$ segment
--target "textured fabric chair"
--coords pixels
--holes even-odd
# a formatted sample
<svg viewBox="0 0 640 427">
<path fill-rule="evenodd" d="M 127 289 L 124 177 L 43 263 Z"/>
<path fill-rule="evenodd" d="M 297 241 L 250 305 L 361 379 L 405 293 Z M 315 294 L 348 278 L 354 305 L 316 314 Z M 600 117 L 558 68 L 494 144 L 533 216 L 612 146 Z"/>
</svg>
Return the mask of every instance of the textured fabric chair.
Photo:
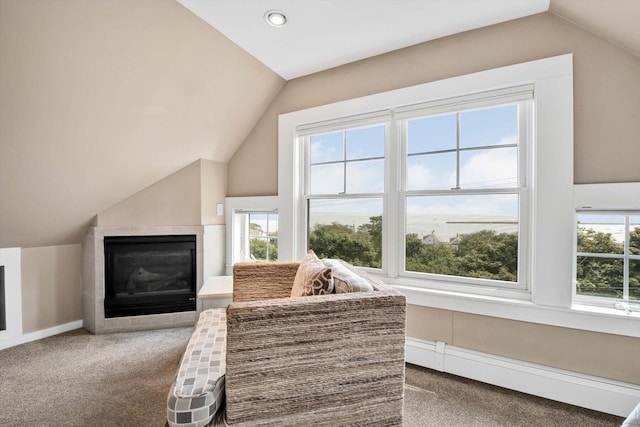
<svg viewBox="0 0 640 427">
<path fill-rule="evenodd" d="M 234 266 L 233 302 L 227 309 L 226 421 L 230 426 L 401 426 L 403 409 L 404 361 L 406 302 L 403 294 L 356 269 L 352 270 L 369 281 L 375 291 L 308 296 L 293 298 L 289 297 L 300 262 L 278 262 L 274 263 L 241 263 Z"/>
</svg>

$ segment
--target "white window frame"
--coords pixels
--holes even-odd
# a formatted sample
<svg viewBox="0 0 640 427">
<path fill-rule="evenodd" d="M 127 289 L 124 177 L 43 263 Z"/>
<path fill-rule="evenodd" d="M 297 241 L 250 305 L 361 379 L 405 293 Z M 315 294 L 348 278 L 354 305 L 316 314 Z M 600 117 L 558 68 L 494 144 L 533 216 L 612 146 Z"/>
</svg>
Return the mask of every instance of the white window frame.
<svg viewBox="0 0 640 427">
<path fill-rule="evenodd" d="M 278 212 L 278 197 L 274 196 L 256 196 L 254 197 L 229 197 L 225 198 L 226 249 L 226 255 L 225 270 L 227 275 L 233 275 L 233 263 L 244 261 L 241 250 L 249 247 L 249 237 L 246 231 L 248 224 L 241 219 L 245 216 L 238 213 L 257 212 Z M 284 260 L 278 252 L 279 258 Z M 280 240 L 278 235 L 278 244 L 280 244 Z M 280 215 L 277 220 L 280 221 Z"/>
<path fill-rule="evenodd" d="M 451 289 L 451 285 L 471 285 L 467 289 L 472 292 L 493 293 L 500 288 L 514 297 L 526 299 L 526 295 L 514 293 L 520 291 L 529 292 L 529 281 L 527 255 L 529 251 L 528 243 L 529 239 L 528 210 L 530 194 L 527 187 L 530 169 L 526 161 L 534 154 L 529 149 L 532 145 L 531 124 L 533 116 L 533 108 L 531 95 L 533 88 L 530 84 L 501 90 L 492 91 L 459 98 L 444 100 L 445 104 L 438 101 L 420 105 L 401 108 L 395 117 L 399 118 L 401 147 L 398 148 L 402 155 L 400 192 L 398 192 L 399 202 L 398 208 L 403 217 L 398 219 L 405 227 L 398 231 L 402 236 L 401 246 L 393 249 L 393 253 L 400 254 L 396 261 L 397 276 L 427 281 L 429 287 L 445 290 Z M 517 194 L 519 198 L 518 233 L 518 280 L 514 283 L 468 277 L 455 277 L 410 271 L 406 270 L 406 252 L 404 248 L 406 240 L 406 199 L 412 196 L 443 194 L 447 195 L 490 194 L 500 193 Z M 406 147 L 406 122 L 414 118 L 446 113 L 458 113 L 475 109 L 514 104 L 519 105 L 518 120 L 519 126 L 518 133 L 518 160 L 519 180 L 517 187 L 506 189 L 463 189 L 458 191 L 408 190 L 406 182 L 407 158 Z M 473 290 L 477 285 L 485 288 L 480 288 Z"/>
<path fill-rule="evenodd" d="M 607 184 L 583 184 L 574 186 L 574 209 L 576 215 L 587 212 L 626 215 L 640 215 L 640 183 L 609 183 Z M 627 315 L 640 311 L 640 304 L 636 302 L 629 302 L 614 298 L 582 295 L 577 294 L 576 272 L 577 266 L 577 222 L 574 218 L 573 278 L 573 304 L 574 308 L 592 309 L 596 307 L 601 309 L 605 312 L 616 310 Z M 624 256 L 628 259 L 628 247 Z M 628 234 L 626 238 L 628 246 Z"/>
<path fill-rule="evenodd" d="M 308 214 L 306 208 L 308 200 L 321 199 L 331 199 L 335 200 L 376 198 L 382 200 L 382 214 L 386 213 L 389 205 L 388 198 L 389 154 L 389 146 L 386 142 L 390 137 L 390 115 L 388 111 L 380 111 L 353 117 L 349 117 L 322 123 L 300 126 L 296 130 L 302 158 L 303 177 L 300 183 L 301 192 L 298 203 L 303 205 L 299 208 L 304 210 L 304 218 Z M 384 169 L 385 183 L 383 193 L 349 193 L 336 195 L 310 194 L 310 170 L 306 167 L 309 159 L 309 141 L 310 137 L 318 134 L 335 131 L 342 131 L 369 127 L 379 125 L 384 126 L 385 139 L 384 156 Z M 305 218 L 304 234 L 298 234 L 299 245 L 305 248 L 309 237 Z M 368 271 L 387 274 L 388 258 L 383 256 L 381 269 L 364 268 Z M 383 253 L 385 252 L 387 235 L 383 227 Z"/>
<path fill-rule="evenodd" d="M 528 185 L 533 194 L 528 208 L 532 235 L 528 257 L 530 291 L 507 291 L 503 289 L 488 289 L 478 293 L 477 287 L 460 287 L 455 291 L 423 286 L 425 281 L 400 277 L 391 269 L 381 278 L 404 293 L 411 304 L 510 319 L 631 336 L 640 337 L 640 316 L 626 316 L 573 304 L 573 238 L 574 234 L 573 171 L 573 62 L 571 53 L 558 56 L 475 73 L 288 113 L 279 116 L 279 157 L 278 180 L 279 234 L 279 255 L 281 259 L 302 259 L 305 247 L 305 225 L 304 210 L 300 208 L 300 189 L 304 156 L 295 135 L 298 126 L 407 105 L 533 83 L 535 108 L 531 131 L 535 142 L 528 160 L 531 173 Z M 392 210 L 399 200 L 387 200 Z M 383 243 L 389 249 L 389 239 Z"/>
</svg>

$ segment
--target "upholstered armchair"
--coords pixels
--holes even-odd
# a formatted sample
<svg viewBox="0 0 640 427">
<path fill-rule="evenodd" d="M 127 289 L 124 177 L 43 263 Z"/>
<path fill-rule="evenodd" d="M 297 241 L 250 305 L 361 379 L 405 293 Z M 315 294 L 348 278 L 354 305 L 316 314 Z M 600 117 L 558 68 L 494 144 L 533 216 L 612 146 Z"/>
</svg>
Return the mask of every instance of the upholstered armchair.
<svg viewBox="0 0 640 427">
<path fill-rule="evenodd" d="M 227 309 L 226 399 L 226 420 L 229 425 L 272 426 L 401 426 L 403 409 L 404 361 L 406 303 L 403 294 L 358 270 L 346 265 L 351 271 L 371 283 L 372 291 L 306 296 L 291 298 L 291 291 L 300 262 L 276 262 L 272 263 L 241 263 L 234 266 L 233 302 Z"/>
</svg>

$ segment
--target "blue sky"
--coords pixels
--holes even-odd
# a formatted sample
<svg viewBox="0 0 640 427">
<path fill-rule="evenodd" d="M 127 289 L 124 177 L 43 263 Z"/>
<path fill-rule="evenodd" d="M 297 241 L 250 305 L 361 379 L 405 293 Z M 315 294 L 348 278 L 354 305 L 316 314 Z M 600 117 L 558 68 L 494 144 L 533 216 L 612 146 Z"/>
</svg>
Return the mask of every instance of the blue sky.
<svg viewBox="0 0 640 427">
<path fill-rule="evenodd" d="M 456 149 L 457 118 L 456 113 L 409 120 L 407 124 L 407 189 L 415 190 L 449 189 L 456 185 L 456 152 L 434 153 L 439 151 Z M 311 136 L 310 147 L 310 161 L 312 165 L 311 179 L 312 193 L 334 194 L 344 190 L 344 164 L 319 165 L 320 163 L 351 160 L 383 158 L 384 154 L 384 125 Z M 517 148 L 513 147 L 460 151 L 460 183 L 463 188 L 513 187 L 517 185 Z M 517 105 L 508 105 L 486 109 L 467 111 L 460 114 L 460 149 L 476 147 L 493 147 L 517 143 Z M 382 159 L 347 163 L 347 193 L 377 192 L 384 190 L 374 182 L 383 182 L 384 165 Z M 346 148 L 344 142 L 346 136 Z"/>
<path fill-rule="evenodd" d="M 469 189 L 517 187 L 517 165 L 518 147 L 504 147 L 518 142 L 518 107 L 514 104 L 460 113 L 460 160 L 459 175 L 460 187 Z M 348 161 L 384 157 L 385 126 L 379 125 L 365 128 L 315 135 L 310 138 L 311 194 L 337 194 L 344 191 L 345 167 L 342 161 L 346 160 L 346 190 L 348 194 L 383 192 L 384 160 Z M 446 190 L 456 186 L 456 152 L 434 153 L 439 151 L 456 149 L 457 119 L 454 113 L 407 120 L 406 125 L 407 140 L 406 181 L 407 190 Z M 414 197 L 407 201 L 407 211 L 409 215 L 465 213 L 471 215 L 499 216 L 517 217 L 518 201 L 515 195 L 494 196 Z M 356 208 L 345 202 L 339 206 L 346 212 L 355 212 Z M 341 163 L 320 165 L 320 163 L 336 161 Z M 475 147 L 486 147 L 482 149 L 464 150 Z M 331 210 L 340 211 L 335 204 Z M 346 149 L 343 143 L 346 136 Z M 356 210 L 363 210 L 361 205 Z"/>
</svg>

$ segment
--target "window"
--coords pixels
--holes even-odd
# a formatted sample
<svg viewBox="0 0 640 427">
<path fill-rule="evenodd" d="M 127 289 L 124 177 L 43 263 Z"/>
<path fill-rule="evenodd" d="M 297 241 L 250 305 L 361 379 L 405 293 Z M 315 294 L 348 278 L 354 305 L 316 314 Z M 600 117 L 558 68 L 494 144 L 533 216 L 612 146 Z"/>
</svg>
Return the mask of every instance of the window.
<svg viewBox="0 0 640 427">
<path fill-rule="evenodd" d="M 405 181 L 400 195 L 405 229 L 404 272 L 409 273 L 426 273 L 430 278 L 443 280 L 447 276 L 456 276 L 458 281 L 495 286 L 526 287 L 525 275 L 518 275 L 519 266 L 526 257 L 526 247 L 518 237 L 527 235 L 526 207 L 528 195 L 527 190 L 526 150 L 531 117 L 532 88 L 518 87 L 512 90 L 478 94 L 472 102 L 468 96 L 461 100 L 448 100 L 446 109 L 455 111 L 443 113 L 442 101 L 418 110 L 412 108 L 408 119 L 401 121 L 404 162 L 403 174 Z"/>
<path fill-rule="evenodd" d="M 640 298 L 640 212 L 624 214 L 617 212 L 595 212 L 579 212 L 576 216 L 577 220 L 576 239 L 576 295 L 587 298 L 582 301 L 611 306 L 627 310 L 632 309 L 640 309 L 638 302 Z M 628 302 L 634 302 L 631 306 Z"/>
<path fill-rule="evenodd" d="M 519 234 L 526 234 L 526 151 L 532 99 L 532 86 L 524 86 L 397 108 L 364 117 L 351 117 L 299 127 L 298 137 L 305 154 L 305 184 L 303 197 L 307 222 L 307 246 L 321 257 L 340 258 L 359 266 L 384 270 L 388 264 L 402 265 L 398 272 L 402 276 L 461 281 L 471 284 L 526 288 L 524 277 L 519 278 L 518 267 L 527 248 L 519 243 Z M 400 191 L 388 177 L 402 175 Z M 383 248 L 383 239 L 398 248 L 388 251 Z M 402 225 L 403 233 L 394 233 L 394 225 Z M 397 201 L 398 209 L 390 208 L 391 199 Z M 401 130 L 393 134 L 388 131 L 391 127 Z M 403 156 L 392 156 L 399 151 Z"/>
<path fill-rule="evenodd" d="M 554 308 L 562 310 L 572 307 L 574 217 L 573 188 L 572 55 L 561 56 L 504 67 L 283 114 L 279 118 L 278 198 L 279 202 L 279 256 L 283 259 L 302 259 L 308 247 L 327 249 L 330 245 L 310 242 L 316 224 L 345 226 L 333 228 L 351 234 L 351 240 L 368 240 L 369 246 L 354 247 L 371 273 L 402 289 L 410 303 L 536 322 L 539 312 Z M 384 152 L 351 154 L 357 131 L 371 131 L 384 128 Z M 476 245 L 486 245 L 493 256 L 506 256 L 511 262 L 496 264 L 492 258 L 465 256 L 464 238 L 477 233 Z M 380 166 L 364 169 L 371 176 L 361 190 L 349 170 L 367 162 Z M 514 310 L 513 301 L 533 303 L 525 309 Z M 428 257 L 445 252 L 449 264 Z M 441 217 L 435 227 L 428 220 L 434 211 Z M 462 212 L 469 218 L 454 218 Z M 573 320 L 561 324 L 574 327 Z M 471 266 L 470 259 L 482 261 Z"/>
<path fill-rule="evenodd" d="M 360 266 L 375 268 L 382 268 L 382 235 L 381 220 L 383 215 L 385 152 L 387 127 L 384 123 L 371 126 L 347 129 L 326 133 L 316 133 L 301 139 L 307 150 L 307 187 L 305 196 L 308 216 L 308 248 L 314 250 L 318 256 L 328 258 L 339 258 Z"/>
<path fill-rule="evenodd" d="M 232 265 L 237 262 L 266 261 L 275 261 L 279 259 L 278 250 L 279 243 L 277 202 L 275 197 L 231 197 L 226 199 L 226 219 L 228 240 L 227 245 L 226 266 L 227 274 L 232 274 Z"/>
<path fill-rule="evenodd" d="M 274 261 L 278 259 L 278 218 L 277 211 L 268 211 L 236 210 L 234 220 L 237 224 L 237 230 L 236 235 L 238 239 L 237 257 L 235 262 L 248 261 Z"/>
<path fill-rule="evenodd" d="M 640 312 L 640 183 L 613 183 L 611 184 L 583 184 L 574 186 L 574 203 L 575 207 L 574 228 L 573 276 L 574 282 L 574 305 L 593 307 L 613 311 L 620 310 L 627 313 Z"/>
</svg>

